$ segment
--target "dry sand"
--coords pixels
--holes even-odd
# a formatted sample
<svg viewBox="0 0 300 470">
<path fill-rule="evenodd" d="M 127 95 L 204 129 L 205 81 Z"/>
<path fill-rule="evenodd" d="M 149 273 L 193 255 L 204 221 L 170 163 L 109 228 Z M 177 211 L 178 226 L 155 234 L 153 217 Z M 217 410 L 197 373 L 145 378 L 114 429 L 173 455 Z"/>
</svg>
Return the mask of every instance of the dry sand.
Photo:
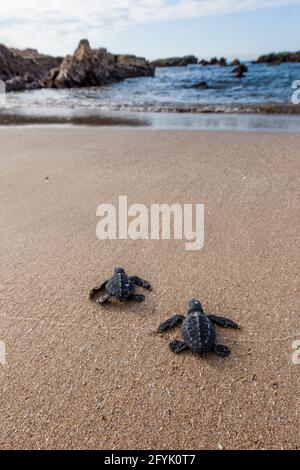
<svg viewBox="0 0 300 470">
<path fill-rule="evenodd" d="M 300 135 L 276 134 L 185 132 L 103 128 L 1 128 L 0 132 L 1 232 L 0 339 L 6 343 L 7 364 L 0 367 L 0 448 L 198 449 L 299 448 L 299 366 L 291 363 L 292 341 L 300 338 L 299 304 L 296 299 L 297 236 L 299 232 L 299 180 Z M 96 237 L 96 206 L 104 202 L 117 203 L 119 194 L 127 195 L 130 203 L 205 203 L 205 246 L 200 252 L 185 251 L 183 241 L 99 241 Z M 158 324 L 174 312 L 185 313 L 190 297 L 200 297 L 207 311 L 226 315 L 243 325 L 240 331 L 218 330 L 220 340 L 231 347 L 232 355 L 224 360 L 212 355 L 203 360 L 189 352 L 175 355 L 168 350 L 169 340 L 180 336 L 179 328 L 163 336 L 153 332 Z M 126 304 L 102 307 L 88 301 L 88 290 L 108 275 L 115 265 L 123 265 L 130 273 L 143 276 L 155 286 L 143 304 Z"/>
</svg>

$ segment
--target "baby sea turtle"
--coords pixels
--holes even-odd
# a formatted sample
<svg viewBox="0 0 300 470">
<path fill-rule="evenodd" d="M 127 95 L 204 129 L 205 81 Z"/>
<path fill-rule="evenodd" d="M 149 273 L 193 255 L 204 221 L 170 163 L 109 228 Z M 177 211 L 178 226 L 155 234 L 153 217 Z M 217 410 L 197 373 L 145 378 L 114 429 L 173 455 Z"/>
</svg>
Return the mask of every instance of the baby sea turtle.
<svg viewBox="0 0 300 470">
<path fill-rule="evenodd" d="M 141 302 L 145 300 L 145 296 L 140 294 L 134 294 L 135 286 L 139 286 L 149 290 L 151 290 L 150 284 L 146 281 L 136 276 L 128 276 L 123 268 L 119 267 L 114 270 L 112 277 L 101 284 L 92 289 L 89 295 L 91 299 L 93 298 L 96 293 L 105 288 L 107 293 L 96 300 L 96 302 L 101 304 L 107 302 L 111 297 L 115 297 L 121 301 L 125 300 L 131 300 Z"/>
<path fill-rule="evenodd" d="M 182 315 L 175 315 L 161 324 L 158 329 L 159 332 L 164 332 L 178 324 L 182 323 L 181 331 L 184 341 L 172 341 L 169 346 L 173 353 L 177 353 L 189 349 L 198 354 L 202 357 L 210 351 L 214 351 L 218 356 L 225 357 L 230 354 L 230 350 L 227 346 L 216 343 L 216 334 L 214 324 L 224 327 L 229 327 L 237 329 L 240 328 L 236 323 L 229 319 L 210 314 L 211 315 L 206 315 L 203 310 L 201 304 L 198 300 L 192 299 L 189 303 L 188 315 L 186 318 Z"/>
</svg>

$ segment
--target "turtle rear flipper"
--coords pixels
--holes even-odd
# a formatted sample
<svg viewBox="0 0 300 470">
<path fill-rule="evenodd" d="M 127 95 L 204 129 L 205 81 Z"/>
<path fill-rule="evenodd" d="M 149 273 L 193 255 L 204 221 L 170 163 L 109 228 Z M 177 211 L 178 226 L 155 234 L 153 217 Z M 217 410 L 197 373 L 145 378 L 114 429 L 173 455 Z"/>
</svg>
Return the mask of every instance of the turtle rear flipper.
<svg viewBox="0 0 300 470">
<path fill-rule="evenodd" d="M 229 348 L 225 345 L 220 344 L 216 344 L 214 347 L 214 351 L 218 356 L 223 357 L 228 357 L 231 352 L 230 348 Z"/>
<path fill-rule="evenodd" d="M 98 285 L 91 290 L 89 294 L 89 298 L 92 299 L 96 293 L 97 293 L 101 290 L 105 288 L 108 281 L 107 279 L 106 281 L 105 281 L 101 284 Z"/>
<path fill-rule="evenodd" d="M 96 303 L 103 304 L 107 302 L 112 296 L 112 295 L 108 293 L 109 294 L 107 294 L 103 296 L 102 296 L 96 300 Z"/>
<path fill-rule="evenodd" d="M 133 293 L 128 296 L 127 300 L 131 300 L 137 302 L 143 302 L 145 300 L 145 296 L 142 294 L 133 294 Z"/>
<path fill-rule="evenodd" d="M 179 353 L 187 349 L 188 349 L 188 347 L 185 342 L 176 340 L 173 340 L 169 345 L 170 348 L 173 353 Z"/>
</svg>

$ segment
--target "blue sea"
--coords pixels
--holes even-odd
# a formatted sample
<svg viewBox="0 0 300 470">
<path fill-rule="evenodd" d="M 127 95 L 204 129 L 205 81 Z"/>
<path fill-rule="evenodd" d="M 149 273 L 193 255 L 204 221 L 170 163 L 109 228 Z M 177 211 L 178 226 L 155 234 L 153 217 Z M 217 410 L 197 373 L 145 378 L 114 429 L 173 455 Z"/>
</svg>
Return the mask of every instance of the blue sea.
<svg viewBox="0 0 300 470">
<path fill-rule="evenodd" d="M 219 117 L 195 117 L 201 114 L 229 114 L 256 115 L 250 122 L 258 122 L 260 114 L 269 114 L 275 124 L 268 124 L 278 129 L 282 126 L 281 121 L 288 117 L 293 126 L 299 129 L 300 105 L 292 105 L 292 83 L 296 80 L 300 80 L 300 63 L 292 63 L 270 66 L 263 64 L 254 64 L 247 62 L 248 72 L 241 80 L 232 73 L 233 67 L 192 65 L 185 67 L 176 67 L 156 68 L 155 77 L 146 77 L 130 79 L 104 87 L 55 90 L 56 89 L 45 89 L 21 92 L 7 93 L 6 106 L 9 112 L 39 113 L 78 114 L 116 113 L 127 113 L 133 115 L 143 114 L 143 119 L 147 120 L 158 127 L 168 127 L 167 120 L 173 128 L 172 122 L 177 126 L 202 128 L 200 121 L 206 122 L 203 128 L 207 128 L 207 122 L 214 121 L 209 127 L 217 127 L 220 120 L 227 126 L 232 120 Z M 202 81 L 207 82 L 208 89 L 197 89 L 192 86 Z M 177 117 L 152 117 L 160 113 L 168 114 L 178 113 Z M 193 114 L 193 117 L 182 116 L 186 113 Z M 283 116 L 285 113 L 291 113 L 296 115 Z M 262 127 L 260 123 L 253 127 Z M 279 114 L 283 115 L 275 121 Z"/>
<path fill-rule="evenodd" d="M 157 68 L 154 78 L 146 77 L 130 79 L 108 86 L 97 88 L 90 88 L 55 90 L 47 89 L 15 93 L 10 93 L 7 98 L 7 107 L 59 107 L 74 108 L 82 107 L 107 109 L 160 110 L 183 110 L 187 107 L 211 106 L 229 110 L 238 105 L 263 105 L 268 103 L 287 104 L 291 103 L 293 81 L 300 80 L 300 63 L 271 66 L 260 64 L 247 63 L 249 71 L 244 78 L 238 79 L 232 73 L 232 67 L 192 65 L 185 67 L 175 67 Z M 196 89 L 192 86 L 201 81 L 206 81 L 209 89 Z"/>
</svg>

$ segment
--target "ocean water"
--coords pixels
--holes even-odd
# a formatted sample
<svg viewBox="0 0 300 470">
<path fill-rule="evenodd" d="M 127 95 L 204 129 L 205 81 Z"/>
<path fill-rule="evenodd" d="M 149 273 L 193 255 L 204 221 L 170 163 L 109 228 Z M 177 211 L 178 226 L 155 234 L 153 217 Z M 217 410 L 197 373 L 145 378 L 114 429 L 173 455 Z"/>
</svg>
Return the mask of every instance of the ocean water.
<svg viewBox="0 0 300 470">
<path fill-rule="evenodd" d="M 7 93 L 6 107 L 10 109 L 17 108 L 26 110 L 35 108 L 46 109 L 78 109 L 138 111 L 204 111 L 215 111 L 226 112 L 235 111 L 241 107 L 258 105 L 263 106 L 271 103 L 279 105 L 291 104 L 293 81 L 300 80 L 300 63 L 272 66 L 247 63 L 249 70 L 243 79 L 236 78 L 232 73 L 232 67 L 207 66 L 195 65 L 183 67 L 156 68 L 155 78 L 147 77 L 129 79 L 106 87 L 56 90 L 52 89 L 46 89 L 22 92 Z M 201 81 L 207 81 L 209 89 L 194 89 L 193 85 Z"/>
</svg>

